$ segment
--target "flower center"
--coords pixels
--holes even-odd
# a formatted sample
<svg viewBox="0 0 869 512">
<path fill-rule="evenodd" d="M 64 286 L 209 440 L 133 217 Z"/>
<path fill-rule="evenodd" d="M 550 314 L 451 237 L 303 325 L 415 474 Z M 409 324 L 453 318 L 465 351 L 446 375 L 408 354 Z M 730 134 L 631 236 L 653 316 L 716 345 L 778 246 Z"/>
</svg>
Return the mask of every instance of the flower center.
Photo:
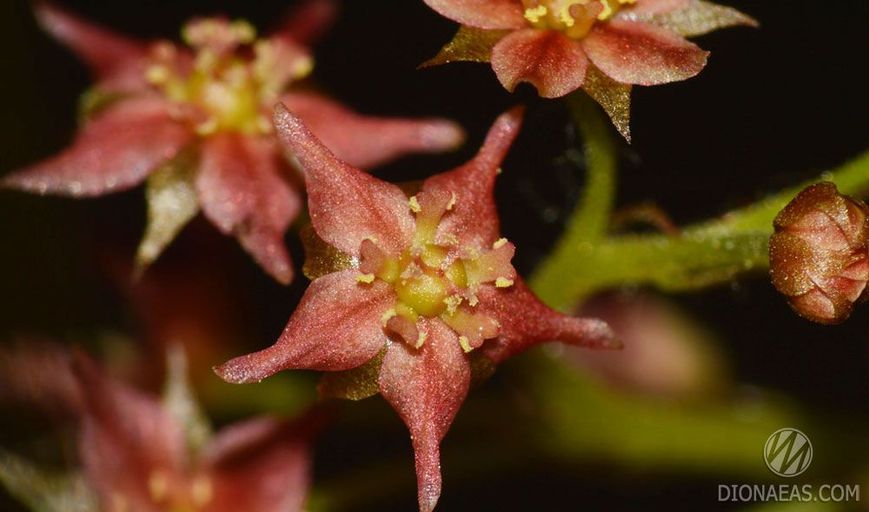
<svg viewBox="0 0 869 512">
<path fill-rule="evenodd" d="M 512 286 L 516 274 L 511 262 L 515 248 L 505 239 L 498 240 L 490 249 L 461 247 L 456 236 L 440 228 L 442 219 L 451 212 L 455 204 L 455 195 L 438 192 L 423 192 L 409 199 L 409 207 L 416 217 L 416 228 L 412 244 L 397 257 L 391 256 L 379 248 L 376 240 L 365 239 L 360 247 L 359 282 L 369 284 L 379 279 L 391 285 L 397 299 L 395 306 L 384 315 L 383 324 L 386 331 L 413 347 L 419 348 L 425 343 L 426 332 L 418 327 L 419 318 L 439 318 L 457 333 L 462 348 L 468 352 L 480 346 L 485 340 L 497 336 L 499 327 L 496 320 L 476 310 L 479 302 L 476 293 L 481 285 L 493 285 L 501 288 Z"/>
<path fill-rule="evenodd" d="M 524 16 L 533 27 L 538 28 L 562 31 L 571 38 L 580 39 L 585 37 L 597 22 L 608 20 L 624 7 L 635 4 L 637 0 L 521 0 L 525 8 Z"/>
<path fill-rule="evenodd" d="M 293 81 L 305 77 L 311 70 L 313 65 L 309 55 L 281 40 L 257 39 L 255 28 L 245 21 L 229 21 L 215 17 L 189 22 L 182 31 L 182 39 L 193 51 L 192 56 L 170 43 L 160 43 L 152 49 L 151 62 L 146 71 L 146 78 L 156 89 L 179 106 L 177 114 L 194 124 L 196 131 L 201 135 L 209 135 L 221 131 L 261 134 L 271 132 L 268 111 L 281 92 Z"/>
</svg>

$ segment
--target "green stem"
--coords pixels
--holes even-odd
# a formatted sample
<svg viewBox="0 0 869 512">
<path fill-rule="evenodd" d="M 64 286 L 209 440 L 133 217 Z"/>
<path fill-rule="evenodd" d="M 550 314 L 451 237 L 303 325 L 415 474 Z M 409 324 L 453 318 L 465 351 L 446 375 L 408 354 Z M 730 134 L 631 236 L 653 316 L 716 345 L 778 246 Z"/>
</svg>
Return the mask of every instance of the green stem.
<svg viewBox="0 0 869 512">
<path fill-rule="evenodd" d="M 583 150 L 585 158 L 587 184 L 579 201 L 578 206 L 567 223 L 564 238 L 573 242 L 598 240 L 603 237 L 608 230 L 614 202 L 617 167 L 616 148 L 610 124 L 599 112 L 599 107 L 583 92 L 568 97 L 568 105 L 575 123 L 584 142 Z"/>
<path fill-rule="evenodd" d="M 564 234 L 530 279 L 531 286 L 541 298 L 555 308 L 568 309 L 598 290 L 625 284 L 652 285 L 667 291 L 686 291 L 728 282 L 745 273 L 762 271 L 768 268 L 768 242 L 775 216 L 804 186 L 822 180 L 833 181 L 844 194 L 861 196 L 869 191 L 869 151 L 833 172 L 822 174 L 819 179 L 790 188 L 757 203 L 715 219 L 685 228 L 680 236 L 656 235 L 634 235 L 605 237 L 612 209 L 616 167 L 615 149 L 608 124 L 597 110 L 588 106 L 578 97 L 571 97 L 569 103 L 584 141 L 584 149 L 588 170 L 587 185 L 580 202 L 568 221 Z"/>
<path fill-rule="evenodd" d="M 615 237 L 596 243 L 578 243 L 548 259 L 532 278 L 531 285 L 537 294 L 553 308 L 568 309 L 596 291 L 625 284 L 648 284 L 667 291 L 683 291 L 697 289 L 728 281 L 746 272 L 764 270 L 768 265 L 768 233 L 752 233 L 716 236 L 699 233 L 675 237 L 660 235 L 640 235 Z"/>
</svg>

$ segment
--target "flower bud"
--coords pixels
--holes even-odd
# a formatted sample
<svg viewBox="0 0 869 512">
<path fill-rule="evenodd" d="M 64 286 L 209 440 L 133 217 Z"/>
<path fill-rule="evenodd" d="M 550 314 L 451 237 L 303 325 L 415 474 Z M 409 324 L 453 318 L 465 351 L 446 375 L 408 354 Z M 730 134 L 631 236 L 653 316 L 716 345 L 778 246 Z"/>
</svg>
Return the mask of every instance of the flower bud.
<svg viewBox="0 0 869 512">
<path fill-rule="evenodd" d="M 835 324 L 844 321 L 850 314 L 855 302 L 863 296 L 869 279 L 869 208 L 863 203 L 839 193 L 835 185 L 827 181 L 807 187 L 779 213 L 774 222 L 775 233 L 770 240 L 770 262 L 772 282 L 779 291 L 789 297 L 790 306 L 800 315 L 812 321 L 824 324 Z"/>
<path fill-rule="evenodd" d="M 618 352 L 581 350 L 577 347 L 563 346 L 560 350 L 563 358 L 584 373 L 612 388 L 632 394 L 685 402 L 709 398 L 725 390 L 729 380 L 727 364 L 711 333 L 670 302 L 644 293 L 620 292 L 607 292 L 594 297 L 582 306 L 580 313 L 598 318 L 607 322 L 624 345 L 624 350 Z"/>
</svg>

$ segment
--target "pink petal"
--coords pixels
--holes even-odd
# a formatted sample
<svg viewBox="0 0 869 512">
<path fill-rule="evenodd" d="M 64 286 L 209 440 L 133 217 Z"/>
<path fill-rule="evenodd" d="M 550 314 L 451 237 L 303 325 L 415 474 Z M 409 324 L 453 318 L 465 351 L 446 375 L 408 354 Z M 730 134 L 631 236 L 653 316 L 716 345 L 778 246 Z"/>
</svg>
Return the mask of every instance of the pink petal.
<svg viewBox="0 0 869 512">
<path fill-rule="evenodd" d="M 543 304 L 527 286 L 521 278 L 517 277 L 513 285 L 507 288 L 499 288 L 489 285 L 481 286 L 478 293 L 480 312 L 497 319 L 500 324 L 499 337 L 493 342 L 488 342 L 483 347 L 484 352 L 489 358 L 498 363 L 524 350 L 540 343 L 558 341 L 574 345 L 596 348 L 620 348 L 620 344 L 615 340 L 613 332 L 605 322 L 596 319 L 572 317 L 558 312 Z"/>
<path fill-rule="evenodd" d="M 530 29 L 525 29 L 511 33 L 499 41 L 493 48 L 491 58 L 492 67 L 501 83 L 511 93 L 520 82 L 532 83 L 538 90 L 540 95 L 547 98 L 561 97 L 579 88 L 583 83 L 587 72 L 588 60 L 579 43 L 557 31 Z"/>
<path fill-rule="evenodd" d="M 423 190 L 449 195 L 455 194 L 455 203 L 452 208 L 442 219 L 438 229 L 440 233 L 449 233 L 459 238 L 460 245 L 468 247 L 489 246 L 500 237 L 499 221 L 493 193 L 495 180 L 503 160 L 520 130 L 524 111 L 522 108 L 515 108 L 498 117 L 491 128 L 482 147 L 474 159 L 451 171 L 433 176 L 426 180 L 422 186 Z"/>
<path fill-rule="evenodd" d="M 389 344 L 382 364 L 379 382 L 382 395 L 396 410 L 410 430 L 415 456 L 420 511 L 429 512 L 434 509 L 441 492 L 440 451 L 439 446 L 467 394 L 470 383 L 471 371 L 469 362 L 461 348 L 456 334 L 438 319 L 427 319 L 422 321 L 427 337 L 423 346 L 419 349 L 410 348 L 406 344 L 393 342 Z"/>
<path fill-rule="evenodd" d="M 621 83 L 640 85 L 655 85 L 683 80 L 695 76 L 705 67 L 708 53 L 692 43 L 669 31 L 644 23 L 613 19 L 608 23 L 595 27 L 582 43 L 584 49 L 593 63 L 608 76 Z"/>
<path fill-rule="evenodd" d="M 663 14 L 687 7 L 691 0 L 637 0 L 635 5 L 620 12 L 619 15 L 623 14 L 628 15 L 634 14 L 647 15 Z"/>
<path fill-rule="evenodd" d="M 212 491 L 208 504 L 202 508 L 203 512 L 294 512 L 302 510 L 310 482 L 310 455 L 308 445 L 310 434 L 306 425 L 289 423 L 270 418 L 258 418 L 232 425 L 220 431 L 207 447 L 203 456 L 205 475 L 209 478 Z"/>
<path fill-rule="evenodd" d="M 426 152 L 439 152 L 457 148 L 464 141 L 464 133 L 460 126 L 451 121 L 437 118 L 419 119 L 377 117 L 361 115 L 323 96 L 311 93 L 291 93 L 283 96 L 282 101 L 290 111 L 299 116 L 318 139 L 338 157 L 354 166 L 365 168 L 377 166 L 409 153 Z"/>
<path fill-rule="evenodd" d="M 527 21 L 524 17 L 524 8 L 521 2 L 517 0 L 424 0 L 427 5 L 443 16 L 464 25 L 485 29 L 514 29 L 523 27 L 527 25 Z"/>
<path fill-rule="evenodd" d="M 133 187 L 143 181 L 151 171 L 177 154 L 179 150 L 192 141 L 193 135 L 187 128 L 173 120 L 168 113 L 168 105 L 162 100 L 154 98 L 140 98 L 121 102 L 84 125 L 69 148 L 49 159 L 6 176 L 0 182 L 4 186 L 36 193 L 75 196 L 96 196 Z"/>
<path fill-rule="evenodd" d="M 289 39 L 303 45 L 308 46 L 320 40 L 333 24 L 338 12 L 339 8 L 335 0 L 306 0 L 299 5 L 293 8 L 286 19 L 279 28 L 272 33 L 272 37 L 280 37 Z"/>
<path fill-rule="evenodd" d="M 76 362 L 76 374 L 85 399 L 79 449 L 88 481 L 96 490 L 106 510 L 116 510 L 118 500 L 123 500 L 128 510 L 148 512 L 164 510 L 154 502 L 153 482 L 158 478 L 168 486 L 176 485 L 184 478 L 186 448 L 182 429 L 154 399 L 106 378 L 93 362 L 80 354 Z"/>
<path fill-rule="evenodd" d="M 222 133 L 206 138 L 203 143 L 199 173 L 196 178 L 196 186 L 203 212 L 222 232 L 235 235 L 244 247 L 265 270 L 282 283 L 289 283 L 293 276 L 293 269 L 284 241 L 284 233 L 301 208 L 301 201 L 298 194 L 281 176 L 285 169 L 281 162 L 277 144 L 272 139 L 227 133 Z"/>
<path fill-rule="evenodd" d="M 349 269 L 320 277 L 311 283 L 279 339 L 274 345 L 261 351 L 236 358 L 216 368 L 218 375 L 225 380 L 235 383 L 257 382 L 279 371 L 287 369 L 310 369 L 326 371 L 339 371 L 358 367 L 374 357 L 387 341 L 382 326 L 382 317 L 394 304 L 395 299 L 390 287 L 382 281 L 366 284 L 358 283 L 358 270 Z"/>
<path fill-rule="evenodd" d="M 85 61 L 100 81 L 109 84 L 113 84 L 115 89 L 144 89 L 147 85 L 144 75 L 147 45 L 84 20 L 48 2 L 41 2 L 36 5 L 35 13 L 39 22 L 43 29 L 72 50 Z"/>
<path fill-rule="evenodd" d="M 275 126 L 281 142 L 299 161 L 304 171 L 307 188 L 309 209 L 313 226 L 322 239 L 347 254 L 358 256 L 361 243 L 367 238 L 375 239 L 381 248 L 397 255 L 410 245 L 414 228 L 414 221 L 408 205 L 408 197 L 396 186 L 379 180 L 341 161 L 314 136 L 300 119 L 288 111 L 284 105 L 280 104 L 275 109 Z"/>
</svg>

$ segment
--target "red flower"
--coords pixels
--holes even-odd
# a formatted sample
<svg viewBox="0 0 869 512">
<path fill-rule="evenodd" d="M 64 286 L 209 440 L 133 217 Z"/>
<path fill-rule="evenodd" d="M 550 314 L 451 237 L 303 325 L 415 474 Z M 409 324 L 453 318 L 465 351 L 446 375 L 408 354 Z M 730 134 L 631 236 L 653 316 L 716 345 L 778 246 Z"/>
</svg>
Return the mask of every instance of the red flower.
<svg viewBox="0 0 869 512">
<path fill-rule="evenodd" d="M 532 83 L 545 98 L 561 97 L 581 87 L 605 108 L 624 137 L 629 138 L 629 111 L 631 85 L 655 85 L 687 79 L 699 73 L 705 65 L 708 53 L 683 38 L 734 25 L 757 25 L 754 20 L 738 11 L 701 0 L 424 0 L 428 5 L 442 15 L 463 25 L 453 41 L 425 65 L 432 65 L 455 61 L 490 62 L 500 82 L 511 92 L 521 82 Z"/>
<path fill-rule="evenodd" d="M 439 445 L 468 391 L 474 367 L 490 367 L 536 343 L 557 340 L 584 346 L 613 347 L 610 329 L 602 321 L 568 317 L 546 307 L 532 294 L 510 263 L 516 248 L 501 236 L 492 189 L 502 161 L 520 127 L 522 113 L 513 110 L 497 119 L 477 157 L 454 170 L 428 178 L 410 199 L 399 187 L 379 180 L 339 160 L 286 107 L 277 106 L 275 122 L 280 139 L 297 156 L 304 170 L 310 211 L 319 249 L 305 268 L 315 277 L 279 340 L 271 348 L 234 359 L 216 369 L 221 378 L 237 383 L 255 382 L 284 369 L 311 369 L 338 373 L 325 378 L 320 388 L 323 393 L 357 399 L 380 392 L 408 425 L 415 450 L 420 509 L 427 511 L 435 506 L 441 487 Z"/>
<path fill-rule="evenodd" d="M 282 236 L 301 208 L 300 193 L 288 182 L 290 169 L 273 134 L 269 118 L 272 107 L 278 100 L 294 108 L 334 152 L 357 165 L 375 165 L 407 152 L 444 150 L 460 144 L 463 132 L 453 123 L 437 119 L 420 120 L 377 118 L 360 115 L 316 93 L 286 88 L 311 72 L 313 62 L 305 46 L 330 19 L 333 6 L 328 0 L 311 0 L 277 32 L 264 39 L 257 39 L 254 28 L 245 22 L 213 18 L 194 20 L 183 28 L 183 39 L 190 48 L 167 42 L 146 43 L 132 40 L 87 23 L 50 5 L 41 4 L 36 13 L 45 29 L 80 55 L 91 68 L 98 82 L 84 104 L 92 112 L 69 149 L 50 159 L 4 177 L 3 185 L 39 193 L 78 196 L 95 196 L 130 188 L 148 179 L 149 226 L 139 251 L 139 263 L 150 264 L 199 209 L 224 233 L 235 235 L 246 250 L 275 278 L 287 284 L 294 273 Z"/>
<path fill-rule="evenodd" d="M 259 418 L 228 426 L 211 438 L 207 429 L 198 431 L 190 417 L 191 410 L 175 396 L 163 402 L 105 377 L 96 365 L 80 356 L 75 364 L 75 374 L 84 398 L 81 414 L 80 452 L 87 481 L 96 493 L 102 510 L 113 512 L 127 511 L 148 512 L 184 510 L 204 512 L 240 511 L 255 512 L 282 512 L 302 510 L 309 483 L 309 457 L 308 442 L 316 426 L 310 419 L 294 423 L 265 418 Z M 173 396 L 171 385 L 167 397 Z"/>
</svg>

